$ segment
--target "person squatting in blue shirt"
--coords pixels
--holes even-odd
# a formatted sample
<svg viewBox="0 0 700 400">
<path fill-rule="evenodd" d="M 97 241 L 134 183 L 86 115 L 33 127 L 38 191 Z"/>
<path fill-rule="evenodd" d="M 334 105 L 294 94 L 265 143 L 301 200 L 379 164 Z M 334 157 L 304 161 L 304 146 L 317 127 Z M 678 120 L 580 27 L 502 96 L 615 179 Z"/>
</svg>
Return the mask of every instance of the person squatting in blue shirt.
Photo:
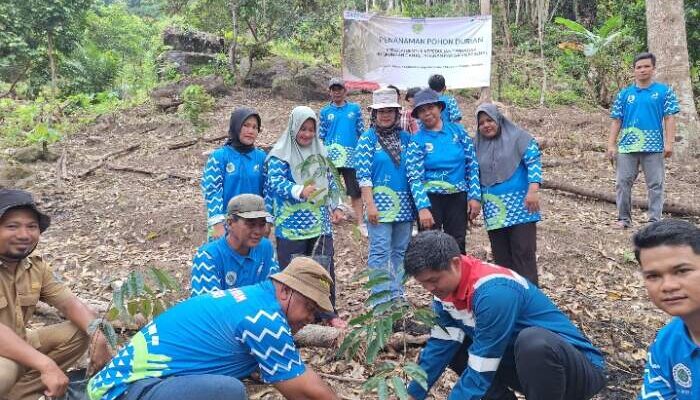
<svg viewBox="0 0 700 400">
<path fill-rule="evenodd" d="M 191 273 L 191 295 L 194 296 L 219 290 L 250 285 L 263 281 L 271 275 L 279 271 L 272 244 L 265 236 L 267 221 L 272 216 L 267 212 L 263 197 L 252 194 L 240 194 L 231 199 L 227 206 L 226 232 L 224 236 L 203 245 L 198 249 L 193 259 Z"/>
<path fill-rule="evenodd" d="M 346 101 L 347 93 L 344 81 L 339 78 L 332 78 L 329 83 L 328 88 L 331 101 L 320 110 L 319 117 L 320 121 L 319 132 L 319 137 L 327 149 L 329 158 L 337 169 L 339 174 L 343 176 L 347 195 L 350 197 L 353 210 L 358 224 L 362 232 L 366 234 L 363 222 L 363 212 L 360 187 L 359 187 L 353 163 L 354 153 L 358 139 L 365 129 L 360 104 Z"/>
<path fill-rule="evenodd" d="M 477 107 L 477 133 L 474 143 L 479 164 L 483 214 L 494 258 L 496 264 L 512 269 L 536 285 L 538 284 L 538 275 L 536 259 L 536 222 L 541 219 L 538 192 L 542 177 L 541 154 L 536 140 L 527 132 L 502 115 L 494 104 L 486 103 Z"/>
<path fill-rule="evenodd" d="M 612 162 L 616 162 L 616 202 L 618 210 L 618 217 L 615 227 L 624 229 L 631 226 L 631 198 L 632 188 L 640 167 L 644 173 L 648 195 L 648 218 L 650 222 L 661 220 L 664 200 L 664 159 L 672 156 L 676 130 L 675 114 L 681 111 L 674 91 L 668 85 L 653 81 L 656 59 L 652 53 L 641 53 L 634 58 L 634 83 L 620 91 L 611 109 L 611 124 L 607 154 Z"/>
<path fill-rule="evenodd" d="M 294 256 L 301 255 L 314 256 L 329 270 L 331 277 L 335 278 L 334 265 L 334 249 L 331 222 L 336 223 L 342 221 L 344 216 L 338 207 L 340 195 L 338 185 L 327 161 L 327 152 L 317 135 L 317 119 L 313 110 L 305 106 L 298 106 L 292 110 L 287 127 L 269 153 L 267 160 L 267 197 L 274 219 L 278 261 L 281 268 L 285 268 Z M 335 313 L 323 317 L 330 320 L 331 325 L 338 327 L 346 326 L 343 320 Z M 333 303 L 335 306 L 335 285 L 331 289 Z"/>
<path fill-rule="evenodd" d="M 368 265 L 371 272 L 383 271 L 388 276 L 389 282 L 372 287 L 372 293 L 391 292 L 373 304 L 404 298 L 403 279 L 403 258 L 411 237 L 412 223 L 415 219 L 414 207 L 407 178 L 406 165 L 406 155 L 410 134 L 399 127 L 400 107 L 395 89 L 385 88 L 373 92 L 373 103 L 369 108 L 371 115 L 371 126 L 360 138 L 355 153 L 355 166 L 367 214 L 367 226 L 369 238 Z"/>
<path fill-rule="evenodd" d="M 671 219 L 665 219 L 650 224 L 641 229 L 633 238 L 635 255 L 639 263 L 646 288 L 650 298 L 654 305 L 672 317 L 671 321 L 659 331 L 654 341 L 649 347 L 642 386 L 638 399 L 671 400 L 700 400 L 700 229 L 690 222 Z"/>
<path fill-rule="evenodd" d="M 421 400 L 449 365 L 459 377 L 447 400 L 517 400 L 513 390 L 523 393 L 528 400 L 588 400 L 605 386 L 604 360 L 602 354 L 538 288 L 510 269 L 483 262 L 470 256 L 462 256 L 456 243 L 452 237 L 440 231 L 424 231 L 414 237 L 406 252 L 405 271 L 435 296 L 433 306 L 438 318 L 437 324 L 432 328 L 431 335 L 420 355 L 419 364 L 427 373 L 427 388 L 415 381 L 409 384 L 408 391 L 412 399 Z"/>
<path fill-rule="evenodd" d="M 411 190 L 418 213 L 419 225 L 421 229 L 441 229 L 455 238 L 463 255 L 466 247 L 465 239 L 468 219 L 473 220 L 480 212 L 481 191 L 479 179 L 479 167 L 472 140 L 462 126 L 441 120 L 440 113 L 446 104 L 438 98 L 437 93 L 431 89 L 424 89 L 417 93 L 414 100 L 416 106 L 411 113 L 422 121 L 422 128 L 410 139 L 407 154 L 407 172 Z"/>
<path fill-rule="evenodd" d="M 241 107 L 234 110 L 231 114 L 229 128 L 229 137 L 224 145 L 212 152 L 205 165 L 202 178 L 201 185 L 207 212 L 207 218 L 208 238 L 215 239 L 225 235 L 225 207 L 234 196 L 244 193 L 249 193 L 263 196 L 265 151 L 255 147 L 255 141 L 260 131 L 261 121 L 259 114 L 253 109 Z"/>
<path fill-rule="evenodd" d="M 446 87 L 445 77 L 439 74 L 435 74 L 430 76 L 428 83 L 429 88 L 433 90 L 439 94 L 439 99 L 446 104 L 441 113 L 442 120 L 446 122 L 460 123 L 462 118 L 462 114 L 454 97 L 445 93 Z"/>
<path fill-rule="evenodd" d="M 337 400 L 335 393 L 313 370 L 305 365 L 294 343 L 293 334 L 307 324 L 313 322 L 318 310 L 331 311 L 330 294 L 331 278 L 322 266 L 309 258 L 301 257 L 294 260 L 286 269 L 255 285 L 212 292 L 188 299 L 159 315 L 136 334 L 114 357 L 109 364 L 90 379 L 87 389 L 90 400 L 169 400 L 176 399 L 199 400 L 247 400 L 245 387 L 240 380 L 258 371 L 264 383 L 271 384 L 287 399 Z"/>
</svg>

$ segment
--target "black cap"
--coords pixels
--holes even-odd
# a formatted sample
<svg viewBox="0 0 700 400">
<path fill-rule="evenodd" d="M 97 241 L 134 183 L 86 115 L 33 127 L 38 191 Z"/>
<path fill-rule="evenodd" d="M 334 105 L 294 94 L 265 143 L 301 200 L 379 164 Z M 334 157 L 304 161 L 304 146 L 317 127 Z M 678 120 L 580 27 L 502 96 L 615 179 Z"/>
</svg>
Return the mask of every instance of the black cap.
<svg viewBox="0 0 700 400">
<path fill-rule="evenodd" d="M 38 217 L 40 231 L 43 233 L 50 225 L 50 217 L 38 210 L 35 202 L 31 194 L 26 191 L 15 189 L 0 189 L 0 219 L 4 216 L 6 212 L 13 208 L 21 207 L 24 208 L 28 208 L 34 211 Z"/>
</svg>

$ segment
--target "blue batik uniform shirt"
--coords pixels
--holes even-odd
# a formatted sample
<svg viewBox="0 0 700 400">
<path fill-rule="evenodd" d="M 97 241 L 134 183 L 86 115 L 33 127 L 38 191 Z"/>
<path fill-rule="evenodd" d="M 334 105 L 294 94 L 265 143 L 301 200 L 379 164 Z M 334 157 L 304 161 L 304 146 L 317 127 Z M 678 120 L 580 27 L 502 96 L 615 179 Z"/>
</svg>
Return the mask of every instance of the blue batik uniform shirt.
<svg viewBox="0 0 700 400">
<path fill-rule="evenodd" d="M 275 236 L 290 240 L 305 240 L 332 233 L 330 214 L 334 206 L 328 202 L 328 204 L 318 203 L 311 202 L 304 200 L 299 197 L 303 187 L 302 183 L 297 183 L 293 178 L 291 169 L 288 163 L 274 156 L 269 159 L 267 164 L 266 207 L 273 215 L 275 227 Z M 327 176 L 330 192 L 338 193 L 338 187 L 330 171 Z"/>
<path fill-rule="evenodd" d="M 373 199 L 379 213 L 379 222 L 385 223 L 414 221 L 415 217 L 415 211 L 407 179 L 406 156 L 410 135 L 407 131 L 400 131 L 401 150 L 401 159 L 398 167 L 379 142 L 374 128 L 370 128 L 359 139 L 355 154 L 355 166 L 359 187 L 372 187 Z"/>
<path fill-rule="evenodd" d="M 693 341 L 682 319 L 675 316 L 668 324 L 659 331 L 648 352 L 647 361 L 644 371 L 644 378 L 642 388 L 638 397 L 639 400 L 649 399 L 660 400 L 700 400 L 700 346 Z"/>
<path fill-rule="evenodd" d="M 468 349 L 468 365 L 460 376 L 447 399 L 452 400 L 481 400 L 490 387 L 500 365 L 515 366 L 514 343 L 521 331 L 529 327 L 539 327 L 555 333 L 582 353 L 596 368 L 604 369 L 604 360 L 601 353 L 537 287 L 512 270 L 484 262 L 470 256 L 461 256 L 461 280 L 457 290 L 445 300 L 434 298 L 433 307 L 439 321 L 431 332 L 431 336 L 420 354 L 419 364 L 427 374 L 427 387 L 432 387 L 445 370 L 466 337 L 473 341 Z M 415 381 L 409 384 L 408 392 L 415 400 L 423 400 L 428 393 Z"/>
<path fill-rule="evenodd" d="M 541 154 L 536 140 L 531 139 L 520 163 L 511 177 L 504 181 L 488 187 L 482 185 L 482 207 L 487 231 L 520 224 L 539 221 L 541 217 L 540 212 L 529 212 L 524 203 L 530 183 L 541 183 L 542 175 Z"/>
<path fill-rule="evenodd" d="M 459 108 L 456 100 L 453 96 L 445 94 L 439 95 L 439 99 L 445 103 L 445 107 L 441 113 L 441 117 L 444 122 L 448 122 L 459 123 L 462 118 L 462 114 Z"/>
<path fill-rule="evenodd" d="M 354 152 L 358 139 L 365 129 L 360 105 L 356 103 L 346 101 L 344 105 L 340 106 L 330 103 L 320 110 L 319 137 L 327 148 L 329 158 L 337 168 L 353 168 L 352 161 Z"/>
<path fill-rule="evenodd" d="M 664 142 L 663 118 L 680 112 L 679 104 L 674 91 L 665 84 L 654 82 L 648 88 L 640 88 L 634 84 L 627 87 L 619 93 L 611 109 L 611 118 L 622 120 L 621 129 L 618 141 L 618 153 L 649 152 L 664 152 Z"/>
<path fill-rule="evenodd" d="M 481 201 L 481 191 L 479 177 L 479 167 L 472 139 L 461 125 L 443 122 L 442 131 L 433 131 L 422 128 L 412 136 L 408 146 L 407 157 L 407 164 L 408 180 L 417 210 L 431 207 L 426 193 L 449 194 L 461 192 L 467 192 L 468 199 Z"/>
<path fill-rule="evenodd" d="M 87 390 L 91 400 L 109 400 L 116 399 L 127 390 L 130 383 L 145 378 L 193 375 L 222 375 L 242 379 L 258 369 L 265 383 L 274 383 L 295 378 L 305 373 L 305 366 L 294 343 L 291 329 L 275 295 L 274 286 L 270 279 L 255 285 L 215 292 L 191 298 L 166 311 L 138 332 L 125 347 L 121 349 L 111 362 L 89 381 Z"/>
<path fill-rule="evenodd" d="M 258 245 L 249 249 L 248 255 L 241 255 L 229 245 L 226 235 L 211 242 L 203 244 L 197 251 L 193 259 L 191 273 L 191 295 L 196 296 L 216 290 L 221 290 L 255 284 L 266 279 L 272 274 L 279 272 L 279 267 L 275 257 L 275 252 L 271 243 L 267 238 L 262 238 Z"/>
<path fill-rule="evenodd" d="M 257 148 L 246 154 L 241 153 L 230 146 L 223 146 L 213 151 L 205 165 L 201 185 L 207 209 L 207 225 L 210 227 L 225 220 L 226 214 L 226 208 L 230 199 L 240 194 L 255 194 L 263 197 L 264 174 L 263 169 L 266 155 L 264 151 Z"/>
</svg>

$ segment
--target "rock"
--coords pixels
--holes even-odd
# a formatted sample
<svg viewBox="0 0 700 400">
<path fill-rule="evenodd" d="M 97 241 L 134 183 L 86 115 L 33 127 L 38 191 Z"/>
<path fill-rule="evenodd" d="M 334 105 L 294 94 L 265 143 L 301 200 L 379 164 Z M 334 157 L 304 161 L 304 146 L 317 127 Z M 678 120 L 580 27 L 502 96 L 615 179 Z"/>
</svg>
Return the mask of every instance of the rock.
<svg viewBox="0 0 700 400">
<path fill-rule="evenodd" d="M 196 52 L 190 52 L 178 50 L 171 50 L 163 53 L 158 57 L 157 62 L 162 67 L 158 69 L 159 79 L 166 78 L 161 74 L 167 70 L 167 66 L 173 66 L 178 73 L 182 75 L 187 75 L 191 74 L 194 68 L 198 66 L 205 66 L 217 60 L 215 55 Z"/>
<path fill-rule="evenodd" d="M 16 161 L 23 163 L 33 163 L 37 161 L 47 161 L 52 162 L 58 159 L 57 155 L 47 150 L 42 149 L 42 147 L 36 146 L 31 146 L 18 149 L 15 153 L 13 157 Z"/>
<path fill-rule="evenodd" d="M 327 100 L 328 96 L 327 83 L 332 76 L 336 76 L 339 72 L 328 69 L 285 60 L 277 57 L 273 57 L 254 63 L 254 70 L 249 73 L 245 83 L 249 86 L 271 88 L 274 94 L 287 99 L 299 101 Z"/>
<path fill-rule="evenodd" d="M 174 50 L 178 50 L 186 52 L 190 52 L 212 54 L 220 53 L 225 50 L 224 39 L 215 35 L 205 32 L 189 30 L 184 31 L 177 27 L 167 27 L 163 33 L 163 41 L 165 45 L 171 46 Z"/>
<path fill-rule="evenodd" d="M 25 179 L 32 178 L 33 180 L 33 172 L 31 169 L 19 164 L 0 161 L 0 188 L 17 188 L 17 182 Z"/>
<path fill-rule="evenodd" d="M 201 77 L 186 77 L 177 82 L 165 85 L 156 89 L 151 92 L 150 96 L 156 106 L 162 110 L 170 110 L 175 111 L 177 107 L 182 103 L 180 96 L 182 91 L 189 85 L 201 85 L 207 93 L 216 97 L 223 96 L 230 93 L 224 82 L 222 77 L 213 75 Z"/>
</svg>

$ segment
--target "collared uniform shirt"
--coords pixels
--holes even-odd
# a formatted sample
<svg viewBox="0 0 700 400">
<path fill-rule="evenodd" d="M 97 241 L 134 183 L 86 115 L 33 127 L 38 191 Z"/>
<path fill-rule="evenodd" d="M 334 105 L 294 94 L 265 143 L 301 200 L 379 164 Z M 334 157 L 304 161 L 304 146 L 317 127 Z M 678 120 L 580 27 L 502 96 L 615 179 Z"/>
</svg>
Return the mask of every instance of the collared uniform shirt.
<svg viewBox="0 0 700 400">
<path fill-rule="evenodd" d="M 598 368 L 604 369 L 604 361 L 601 353 L 539 289 L 512 270 L 484 262 L 470 256 L 461 256 L 462 279 L 457 290 L 445 300 L 434 298 L 433 307 L 438 317 L 438 324 L 432 329 L 430 337 L 420 356 L 419 365 L 426 371 L 428 389 L 438 380 L 466 336 L 472 339 L 472 343 L 468 350 L 468 366 L 459 378 L 447 400 L 480 400 L 491 385 L 497 370 L 501 364 L 515 366 L 514 343 L 519 333 L 527 327 L 541 327 L 559 335 L 582 353 Z M 425 399 L 427 392 L 418 383 L 412 382 L 408 388 L 409 394 L 417 400 Z"/>
<path fill-rule="evenodd" d="M 13 275 L 0 260 L 0 322 L 14 330 L 20 338 L 26 339 L 26 326 L 33 315 L 39 300 L 54 307 L 72 296 L 70 290 L 56 279 L 50 266 L 39 255 L 31 255 L 19 262 Z"/>
<path fill-rule="evenodd" d="M 700 400 L 700 347 L 692 340 L 682 319 L 675 316 L 668 324 L 659 331 L 648 352 L 646 365 L 644 371 L 643 384 L 637 400 L 653 399 L 658 400 Z"/>
<path fill-rule="evenodd" d="M 275 253 L 271 242 L 266 238 L 262 238 L 258 245 L 250 249 L 248 255 L 242 255 L 231 248 L 225 235 L 220 238 L 201 246 L 197 251 L 193 259 L 191 273 L 191 295 L 195 296 L 214 291 L 250 285 L 263 281 L 273 274 L 279 272 L 279 266 L 275 258 Z"/>
<path fill-rule="evenodd" d="M 479 176 L 479 167 L 472 139 L 461 125 L 443 122 L 443 127 L 441 131 L 432 131 L 421 128 L 415 135 L 411 136 L 406 156 L 408 179 L 417 210 L 431 207 L 426 193 L 448 194 L 466 192 L 469 200 L 481 201 L 481 190 Z"/>
<path fill-rule="evenodd" d="M 222 146 L 214 151 L 209 157 L 205 165 L 201 182 L 201 188 L 204 196 L 207 212 L 207 226 L 210 227 L 225 220 L 226 214 L 226 208 L 230 199 L 240 194 L 255 194 L 263 197 L 265 152 L 257 148 L 246 154 L 241 153 L 230 146 Z"/>
<path fill-rule="evenodd" d="M 321 109 L 319 115 L 320 119 L 319 126 L 319 137 L 327 148 L 329 158 L 337 168 L 353 168 L 352 162 L 356 145 L 359 137 L 365 131 L 360 105 L 353 102 L 347 102 L 341 106 L 330 103 Z"/>
<path fill-rule="evenodd" d="M 154 377 L 165 378 L 170 376 L 203 375 L 211 374 L 229 376 L 242 379 L 258 369 L 263 380 L 270 384 L 295 378 L 305 373 L 305 366 L 293 340 L 292 331 L 276 297 L 273 282 L 268 280 L 254 285 L 214 292 L 190 298 L 161 314 L 137 333 L 102 370 L 89 381 L 87 391 L 91 400 L 115 400 L 128 389 L 128 385 L 138 380 Z"/>
<path fill-rule="evenodd" d="M 622 120 L 621 130 L 618 140 L 618 153 L 649 152 L 663 152 L 664 148 L 663 117 L 680 112 L 679 103 L 673 90 L 668 86 L 658 82 L 653 82 L 648 88 L 640 88 L 633 84 L 620 91 L 611 108 L 611 118 Z"/>
<path fill-rule="evenodd" d="M 442 120 L 445 122 L 459 123 L 462 118 L 462 114 L 459 108 L 456 100 L 453 96 L 445 94 L 439 95 L 439 100 L 442 100 L 445 104 L 446 107 L 442 110 L 441 115 Z"/>
</svg>

